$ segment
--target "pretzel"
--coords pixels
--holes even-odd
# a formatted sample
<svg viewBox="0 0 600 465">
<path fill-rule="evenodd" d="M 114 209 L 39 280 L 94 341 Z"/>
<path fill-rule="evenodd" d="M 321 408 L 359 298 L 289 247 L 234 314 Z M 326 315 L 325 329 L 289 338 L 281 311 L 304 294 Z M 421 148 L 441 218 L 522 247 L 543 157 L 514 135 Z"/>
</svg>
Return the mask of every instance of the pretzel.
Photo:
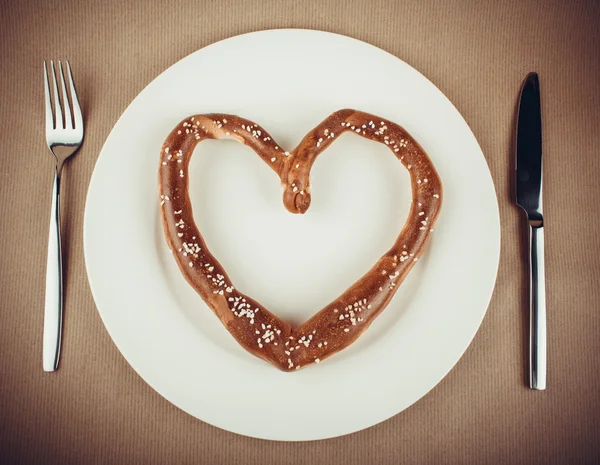
<svg viewBox="0 0 600 465">
<path fill-rule="evenodd" d="M 288 372 L 322 361 L 353 343 L 369 326 L 388 304 L 402 282 L 424 251 L 441 207 L 442 189 L 440 178 L 427 155 L 415 140 L 400 126 L 382 118 L 346 108 L 334 113 L 306 135 L 295 149 L 289 152 L 281 148 L 265 129 L 253 122 L 233 115 L 221 114 L 194 115 L 180 122 L 167 138 L 161 149 L 159 170 L 160 212 L 167 242 L 183 275 L 242 347 L 252 354 Z M 409 171 L 413 198 L 407 221 L 394 244 L 367 273 L 336 299 L 298 327 L 293 327 L 236 288 L 221 265 L 209 251 L 194 221 L 188 190 L 188 165 L 195 146 L 204 139 L 234 139 L 252 148 L 280 178 L 283 188 L 283 203 L 291 213 L 304 214 L 311 204 L 309 173 L 316 157 L 333 143 L 343 132 L 352 132 L 365 138 L 385 144 Z"/>
</svg>

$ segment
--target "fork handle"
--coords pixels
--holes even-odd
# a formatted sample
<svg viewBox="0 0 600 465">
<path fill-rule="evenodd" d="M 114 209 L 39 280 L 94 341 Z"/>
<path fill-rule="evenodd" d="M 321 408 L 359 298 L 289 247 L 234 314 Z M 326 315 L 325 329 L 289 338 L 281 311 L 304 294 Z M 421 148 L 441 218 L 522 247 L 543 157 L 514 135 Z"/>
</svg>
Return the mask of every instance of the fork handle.
<svg viewBox="0 0 600 465">
<path fill-rule="evenodd" d="M 43 344 L 43 369 L 47 372 L 55 371 L 58 367 L 61 346 L 63 310 L 63 285 L 60 225 L 60 170 L 58 165 L 55 172 L 52 200 L 47 262 Z"/>
<path fill-rule="evenodd" d="M 544 239 L 543 226 L 536 227 L 530 223 L 529 228 L 529 243 L 530 301 L 530 364 L 529 368 L 530 378 L 530 388 L 536 390 L 546 390 L 547 354 L 546 321 L 546 305 L 544 259 Z"/>
</svg>

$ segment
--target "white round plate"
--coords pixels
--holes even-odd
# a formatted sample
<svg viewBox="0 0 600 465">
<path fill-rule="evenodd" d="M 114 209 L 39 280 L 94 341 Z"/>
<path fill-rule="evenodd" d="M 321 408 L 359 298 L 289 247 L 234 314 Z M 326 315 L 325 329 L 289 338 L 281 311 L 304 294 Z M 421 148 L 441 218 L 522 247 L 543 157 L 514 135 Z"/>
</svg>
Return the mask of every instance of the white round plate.
<svg viewBox="0 0 600 465">
<path fill-rule="evenodd" d="M 278 440 L 314 440 L 351 433 L 376 424 L 404 410 L 432 389 L 457 362 L 478 330 L 493 291 L 499 258 L 500 230 L 497 202 L 491 177 L 479 145 L 458 111 L 434 85 L 403 61 L 375 47 L 344 36 L 309 30 L 271 30 L 233 37 L 193 53 L 166 70 L 141 92 L 119 119 L 106 142 L 93 172 L 85 213 L 85 257 L 92 291 L 105 327 L 125 358 L 146 382 L 173 404 L 205 422 L 242 435 Z M 287 374 L 243 351 L 182 277 L 165 243 L 159 216 L 157 180 L 160 147 L 172 128 L 188 115 L 215 112 L 237 114 L 263 125 L 284 148 L 292 149 L 308 131 L 335 110 L 354 107 L 389 119 L 405 127 L 430 155 L 444 184 L 444 205 L 428 249 L 383 313 L 354 345 L 320 364 Z M 313 202 L 306 215 L 290 215 L 283 206 L 279 179 L 252 150 L 234 141 L 206 141 L 198 145 L 190 166 L 190 189 L 196 221 L 212 252 L 221 261 L 236 287 L 290 322 L 303 322 L 362 276 L 393 243 L 405 221 L 411 199 L 408 173 L 385 146 L 345 133 L 317 161 L 312 172 Z"/>
</svg>

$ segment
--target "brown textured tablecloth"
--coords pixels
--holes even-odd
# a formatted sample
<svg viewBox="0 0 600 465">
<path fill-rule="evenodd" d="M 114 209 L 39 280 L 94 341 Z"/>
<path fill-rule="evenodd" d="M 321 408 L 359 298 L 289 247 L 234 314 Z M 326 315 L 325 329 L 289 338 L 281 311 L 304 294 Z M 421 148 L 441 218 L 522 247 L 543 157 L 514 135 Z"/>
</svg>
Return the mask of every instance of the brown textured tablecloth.
<svg viewBox="0 0 600 465">
<path fill-rule="evenodd" d="M 287 464 L 431 464 L 488 463 L 533 464 L 600 463 L 600 259 L 598 178 L 600 174 L 600 3 L 596 0 L 581 2 L 518 0 L 494 2 L 447 0 L 378 0 L 216 1 L 184 2 L 166 0 L 119 2 L 1 0 L 0 5 L 0 133 L 1 153 L 0 174 L 0 459 L 1 463 L 78 464 L 106 463 Z M 358 38 L 391 52 L 422 72 L 448 96 L 470 125 L 486 156 L 497 190 L 502 224 L 502 252 L 496 290 L 480 330 L 461 361 L 435 389 L 400 415 L 367 430 L 341 438 L 307 443 L 279 443 L 251 439 L 216 429 L 178 410 L 144 383 L 121 356 L 103 326 L 88 287 L 82 247 L 82 224 L 86 191 L 100 148 L 120 114 L 144 86 L 171 64 L 205 45 L 240 33 L 282 27 L 321 29 Z M 549 350 L 548 390 L 532 392 L 525 385 L 527 324 L 524 259 L 519 212 L 512 203 L 511 172 L 513 124 L 519 86 L 530 69 L 540 74 L 543 109 Z M 44 141 L 42 59 L 71 59 L 85 112 L 86 140 L 80 152 L 66 167 L 63 190 L 66 297 L 63 355 L 58 373 L 42 373 L 41 358 L 45 263 L 53 166 Z"/>
</svg>

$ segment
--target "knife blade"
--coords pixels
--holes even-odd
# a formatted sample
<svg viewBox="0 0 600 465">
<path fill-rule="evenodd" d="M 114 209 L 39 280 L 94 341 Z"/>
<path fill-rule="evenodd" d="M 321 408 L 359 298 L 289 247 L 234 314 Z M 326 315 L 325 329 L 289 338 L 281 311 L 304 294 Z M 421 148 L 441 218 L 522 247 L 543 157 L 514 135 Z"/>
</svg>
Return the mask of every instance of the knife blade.
<svg viewBox="0 0 600 465">
<path fill-rule="evenodd" d="M 544 238 L 543 231 L 544 223 L 542 205 L 542 126 L 539 79 L 537 73 L 529 73 L 522 84 L 518 110 L 516 140 L 516 203 L 526 213 L 528 228 L 529 264 L 529 311 L 530 315 L 529 368 L 529 384 L 531 389 L 542 390 L 546 389 L 547 356 L 545 279 L 544 264 Z"/>
<path fill-rule="evenodd" d="M 530 220 L 543 222 L 542 213 L 542 146 L 541 113 L 539 81 L 537 73 L 529 73 L 522 86 L 519 104 L 516 153 L 517 184 L 516 182 L 517 203 L 526 213 Z"/>
</svg>

